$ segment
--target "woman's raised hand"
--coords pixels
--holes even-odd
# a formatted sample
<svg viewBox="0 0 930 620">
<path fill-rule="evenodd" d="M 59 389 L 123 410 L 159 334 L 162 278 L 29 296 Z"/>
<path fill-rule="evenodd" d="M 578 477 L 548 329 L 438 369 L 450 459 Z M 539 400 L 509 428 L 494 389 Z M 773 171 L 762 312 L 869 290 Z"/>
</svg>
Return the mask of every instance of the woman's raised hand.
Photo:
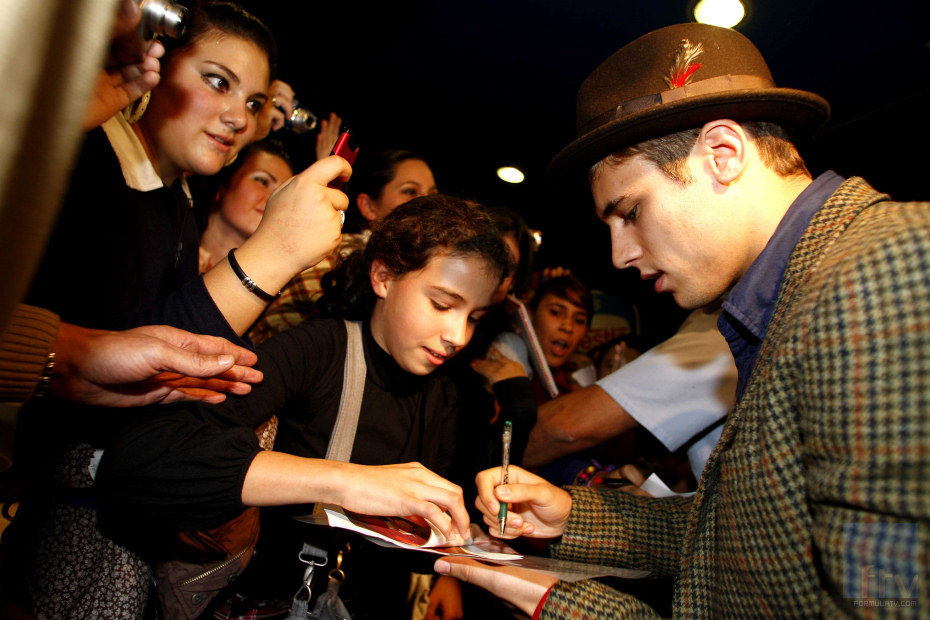
<svg viewBox="0 0 930 620">
<path fill-rule="evenodd" d="M 254 141 L 260 140 L 267 136 L 270 132 L 277 131 L 284 127 L 293 110 L 294 92 L 290 85 L 278 79 L 271 81 L 268 91 L 268 101 L 262 109 L 258 119 L 258 127 Z"/>
<path fill-rule="evenodd" d="M 88 103 L 83 122 L 83 129 L 87 131 L 98 126 L 139 98 L 157 85 L 160 79 L 160 59 L 165 50 L 161 43 L 154 41 L 145 46 L 138 35 L 137 28 L 142 14 L 137 4 L 132 0 L 122 0 L 114 26 L 109 55 L 105 68 L 100 71 L 91 97 Z"/>
<path fill-rule="evenodd" d="M 242 247 L 261 246 L 268 260 L 278 260 L 289 268 L 288 278 L 314 265 L 327 256 L 335 249 L 341 240 L 342 214 L 348 206 L 348 197 L 341 191 L 326 186 L 336 178 L 348 179 L 351 175 L 351 167 L 342 157 L 332 156 L 317 162 L 279 187 L 268 200 L 265 213 L 257 230 Z"/>
<path fill-rule="evenodd" d="M 462 489 L 418 463 L 411 463 L 377 466 L 367 466 L 340 462 L 334 473 L 333 498 L 332 502 L 354 512 L 371 515 L 390 516 L 419 515 L 433 524 L 454 544 L 460 544 L 468 537 L 470 520 L 464 505 Z"/>
<path fill-rule="evenodd" d="M 475 504 L 483 515 L 492 535 L 499 536 L 498 514 L 501 501 L 509 504 L 506 529 L 503 538 L 507 539 L 522 536 L 534 538 L 552 538 L 562 535 L 571 510 L 572 502 L 569 493 L 551 484 L 544 479 L 516 466 L 510 466 L 508 470 L 508 484 L 500 485 L 501 467 L 485 470 L 476 476 L 478 495 Z"/>
<path fill-rule="evenodd" d="M 317 160 L 322 159 L 329 155 L 338 139 L 342 125 L 342 118 L 333 112 L 328 117 L 320 120 L 315 149 Z"/>
</svg>

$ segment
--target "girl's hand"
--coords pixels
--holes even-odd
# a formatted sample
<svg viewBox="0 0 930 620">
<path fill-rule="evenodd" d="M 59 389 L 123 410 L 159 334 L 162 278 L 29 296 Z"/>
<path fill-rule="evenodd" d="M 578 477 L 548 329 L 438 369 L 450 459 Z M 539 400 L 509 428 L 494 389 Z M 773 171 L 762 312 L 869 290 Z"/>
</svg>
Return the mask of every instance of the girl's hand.
<svg viewBox="0 0 930 620">
<path fill-rule="evenodd" d="M 333 156 L 317 162 L 279 187 L 268 200 L 265 213 L 258 228 L 251 238 L 243 244 L 243 248 L 254 246 L 262 248 L 261 256 L 265 259 L 286 267 L 288 274 L 287 279 L 322 260 L 337 247 L 341 239 L 342 216 L 339 212 L 348 208 L 348 197 L 340 191 L 326 186 L 336 178 L 348 179 L 351 175 L 351 168 L 344 158 Z"/>
<path fill-rule="evenodd" d="M 499 536 L 499 522 L 498 517 L 500 502 L 507 502 L 509 507 L 505 532 L 503 538 L 507 539 L 523 536 L 534 538 L 552 538 L 562 535 L 570 514 L 572 503 L 569 493 L 551 484 L 544 479 L 516 466 L 510 466 L 508 471 L 509 483 L 500 486 L 501 468 L 497 467 L 479 473 L 476 478 L 478 493 L 475 505 L 482 513 L 492 535 Z"/>
<path fill-rule="evenodd" d="M 522 364 L 502 354 L 497 348 L 492 346 L 484 358 L 477 358 L 471 362 L 472 369 L 489 381 L 492 384 L 508 379 L 516 377 L 527 377 L 526 372 Z"/>
<path fill-rule="evenodd" d="M 437 527 L 452 544 L 462 544 L 469 536 L 470 519 L 464 505 L 462 489 L 418 463 L 412 463 L 378 466 L 367 466 L 340 462 L 334 476 L 333 497 L 332 502 L 351 511 L 367 515 L 396 516 L 419 515 Z"/>
</svg>

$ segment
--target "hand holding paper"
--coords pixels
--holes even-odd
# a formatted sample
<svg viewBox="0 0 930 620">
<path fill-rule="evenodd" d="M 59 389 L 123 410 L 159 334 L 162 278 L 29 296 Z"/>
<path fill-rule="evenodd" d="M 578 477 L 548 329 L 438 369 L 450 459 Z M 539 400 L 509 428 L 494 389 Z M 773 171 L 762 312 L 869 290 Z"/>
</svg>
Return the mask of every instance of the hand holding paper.
<svg viewBox="0 0 930 620">
<path fill-rule="evenodd" d="M 445 557 L 436 561 L 434 568 L 440 575 L 448 575 L 486 589 L 493 594 L 512 603 L 527 614 L 531 615 L 547 590 L 559 580 L 555 577 L 545 573 L 516 566 L 490 566 L 469 558 L 453 558 Z"/>
<path fill-rule="evenodd" d="M 378 466 L 366 466 L 349 463 L 333 464 L 337 469 L 332 482 L 335 495 L 331 503 L 341 506 L 350 511 L 362 514 L 396 516 L 417 515 L 435 525 L 444 536 L 449 539 L 468 534 L 470 519 L 464 505 L 462 489 L 418 463 L 412 463 Z"/>
</svg>

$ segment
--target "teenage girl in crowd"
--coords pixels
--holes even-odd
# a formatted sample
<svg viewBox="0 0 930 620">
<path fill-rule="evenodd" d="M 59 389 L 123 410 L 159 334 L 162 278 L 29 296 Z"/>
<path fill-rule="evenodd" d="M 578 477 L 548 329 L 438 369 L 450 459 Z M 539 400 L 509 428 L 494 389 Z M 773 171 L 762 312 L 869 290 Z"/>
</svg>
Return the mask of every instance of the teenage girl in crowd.
<svg viewBox="0 0 930 620">
<path fill-rule="evenodd" d="M 593 299 L 587 287 L 572 275 L 555 277 L 544 281 L 536 291 L 528 306 L 544 359 L 552 374 L 560 395 L 578 388 L 567 375 L 565 368 L 573 357 L 589 327 L 593 312 Z M 541 377 L 532 369 L 528 349 L 521 336 L 511 332 L 503 332 L 491 346 L 485 356 L 471 362 L 472 368 L 486 379 L 493 390 L 499 412 L 496 426 L 509 419 L 514 425 L 511 459 L 519 465 L 531 429 L 536 420 L 536 407 L 551 398 L 545 388 Z M 492 449 L 491 461 L 498 459 L 500 431 L 496 428 L 488 441 Z"/>
<path fill-rule="evenodd" d="M 346 230 L 352 230 L 361 221 L 361 231 L 344 234 L 337 250 L 312 267 L 297 275 L 284 289 L 280 298 L 273 303 L 250 330 L 249 335 L 253 342 L 261 343 L 280 331 L 297 325 L 309 318 L 317 318 L 320 314 L 316 305 L 323 293 L 322 278 L 351 253 L 364 248 L 371 234 L 370 226 L 385 217 L 397 207 L 415 198 L 437 192 L 436 184 L 430 166 L 418 155 L 408 150 L 390 150 L 372 153 L 360 152 L 347 190 L 354 196 L 358 213 L 351 209 L 347 214 Z"/>
<path fill-rule="evenodd" d="M 435 371 L 466 345 L 511 262 L 492 220 L 481 208 L 436 193 L 400 207 L 375 226 L 364 252 L 352 255 L 334 274 L 334 287 L 322 300 L 332 314 L 361 321 L 367 373 L 359 422 L 350 464 L 323 460 L 334 424 L 342 388 L 347 339 L 342 319 L 310 320 L 260 345 L 258 366 L 266 375 L 249 396 L 231 398 L 218 406 L 164 407 L 132 423 L 105 452 L 96 481 L 103 492 L 105 524 L 131 525 L 129 535 L 145 532 L 144 542 L 152 543 L 156 528 L 178 530 L 211 528 L 237 515 L 247 506 L 277 506 L 315 502 L 333 503 L 360 513 L 383 515 L 422 515 L 447 533 L 466 532 L 469 520 L 459 488 L 439 476 L 448 470 L 456 443 L 455 430 L 459 404 L 452 381 Z M 392 617 L 404 604 L 407 574 L 391 551 L 379 562 L 359 558 L 354 548 L 348 560 L 348 577 L 343 591 L 355 617 Z M 262 543 L 249 571 L 274 575 L 275 598 L 289 598 L 297 589 L 296 555 L 308 526 L 295 523 L 289 516 L 308 513 L 307 507 L 262 514 Z M 274 451 L 261 451 L 252 428 L 274 414 L 281 420 Z M 352 583 L 361 588 L 364 597 L 351 597 Z"/>
<path fill-rule="evenodd" d="M 262 23 L 235 5 L 220 3 L 191 4 L 186 38 L 168 42 L 159 85 L 153 90 L 143 115 L 132 125 L 118 114 L 86 137 L 57 223 L 26 302 L 56 312 L 63 320 L 92 328 L 120 329 L 147 324 L 165 324 L 245 344 L 239 337 L 268 303 L 255 291 L 247 289 L 225 258 L 198 278 L 198 221 L 185 183 L 188 175 L 214 175 L 253 139 L 274 65 L 275 43 Z M 144 608 L 151 571 L 143 561 L 99 536 L 92 488 L 94 467 L 116 423 L 126 417 L 124 412 L 82 408 L 47 396 L 25 405 L 20 414 L 14 467 L 26 480 L 26 496 L 5 541 L 3 587 L 13 591 L 27 609 L 52 617 L 134 616 Z M 325 186 L 335 177 L 347 178 L 352 171 L 343 159 L 331 156 L 294 178 L 270 200 L 260 227 L 235 253 L 242 270 L 264 291 L 274 293 L 297 273 L 329 253 L 339 240 L 340 213 L 347 205 L 347 196 Z"/>
<path fill-rule="evenodd" d="M 256 230 L 261 222 L 269 197 L 294 174 L 290 157 L 278 141 L 267 138 L 244 148 L 235 163 L 223 171 L 213 202 L 200 243 L 199 252 L 199 272 L 206 272 L 226 256 L 230 250 L 241 246 Z"/>
</svg>

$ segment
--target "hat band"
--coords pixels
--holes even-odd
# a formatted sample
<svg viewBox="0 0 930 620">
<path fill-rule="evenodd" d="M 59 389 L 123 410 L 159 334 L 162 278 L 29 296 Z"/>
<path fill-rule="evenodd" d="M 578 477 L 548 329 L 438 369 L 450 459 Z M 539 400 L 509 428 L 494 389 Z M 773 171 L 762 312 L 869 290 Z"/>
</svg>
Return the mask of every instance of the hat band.
<svg viewBox="0 0 930 620">
<path fill-rule="evenodd" d="M 723 75 L 694 82 L 681 87 L 670 89 L 654 94 L 646 95 L 622 102 L 614 108 L 593 118 L 580 130 L 580 136 L 610 122 L 622 119 L 637 112 L 662 105 L 694 97 L 737 90 L 746 90 L 775 88 L 773 80 L 753 75 Z"/>
</svg>

